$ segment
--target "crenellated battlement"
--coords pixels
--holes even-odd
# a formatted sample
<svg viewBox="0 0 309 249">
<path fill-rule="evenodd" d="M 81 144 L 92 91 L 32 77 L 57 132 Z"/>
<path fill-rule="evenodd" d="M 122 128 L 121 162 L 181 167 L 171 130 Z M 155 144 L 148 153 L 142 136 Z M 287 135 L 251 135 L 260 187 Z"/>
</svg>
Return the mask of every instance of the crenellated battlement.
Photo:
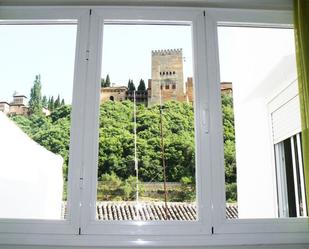
<svg viewBox="0 0 309 249">
<path fill-rule="evenodd" d="M 178 49 L 172 49 L 156 50 L 152 50 L 152 55 L 155 56 L 160 55 L 158 56 L 171 55 L 182 55 L 182 48 Z"/>
</svg>

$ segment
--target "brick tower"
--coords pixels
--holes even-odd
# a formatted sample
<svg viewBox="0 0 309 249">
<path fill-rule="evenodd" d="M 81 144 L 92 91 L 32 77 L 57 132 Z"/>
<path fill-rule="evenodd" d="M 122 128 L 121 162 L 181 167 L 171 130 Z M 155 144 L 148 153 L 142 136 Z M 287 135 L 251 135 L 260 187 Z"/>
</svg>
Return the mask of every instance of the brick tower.
<svg viewBox="0 0 309 249">
<path fill-rule="evenodd" d="M 152 51 L 152 72 L 151 89 L 149 99 L 149 105 L 160 104 L 160 88 L 162 89 L 161 93 L 162 103 L 169 100 L 186 101 L 184 81 L 183 78 L 183 60 L 182 49 L 170 49 L 166 50 L 158 50 Z"/>
</svg>

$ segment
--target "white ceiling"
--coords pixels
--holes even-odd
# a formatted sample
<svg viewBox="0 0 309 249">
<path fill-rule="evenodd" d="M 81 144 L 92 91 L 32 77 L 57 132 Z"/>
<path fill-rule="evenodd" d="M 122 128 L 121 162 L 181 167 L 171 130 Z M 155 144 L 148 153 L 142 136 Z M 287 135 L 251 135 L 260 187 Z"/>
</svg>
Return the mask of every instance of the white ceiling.
<svg viewBox="0 0 309 249">
<path fill-rule="evenodd" d="M 216 7 L 239 8 L 246 8 L 269 9 L 291 9 L 293 0 L 0 0 L 0 5 L 116 5 L 139 6 L 180 6 L 203 7 Z"/>
</svg>

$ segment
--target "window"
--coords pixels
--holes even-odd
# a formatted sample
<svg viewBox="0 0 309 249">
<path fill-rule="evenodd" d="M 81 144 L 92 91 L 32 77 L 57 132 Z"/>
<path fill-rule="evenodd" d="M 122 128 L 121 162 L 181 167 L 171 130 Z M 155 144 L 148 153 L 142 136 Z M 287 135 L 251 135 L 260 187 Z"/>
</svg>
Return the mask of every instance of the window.
<svg viewBox="0 0 309 249">
<path fill-rule="evenodd" d="M 224 144 L 225 196 L 218 202 L 225 202 L 226 206 L 235 205 L 238 211 L 238 219 L 245 221 L 247 225 L 236 225 L 237 221 L 233 223 L 224 221 L 220 231 L 230 232 L 234 229 L 244 232 L 249 228 L 257 232 L 268 231 L 266 226 L 260 230 L 256 224 L 269 224 L 272 219 L 281 218 L 275 224 L 286 224 L 286 218 L 294 216 L 282 214 L 287 210 L 286 206 L 289 204 L 291 211 L 295 205 L 303 215 L 304 191 L 301 187 L 304 180 L 303 175 L 294 172 L 294 174 L 282 176 L 282 167 L 291 168 L 291 163 L 284 166 L 278 164 L 279 148 L 282 149 L 281 153 L 287 153 L 287 160 L 289 154 L 288 149 L 283 150 L 281 146 L 275 144 L 300 132 L 300 122 L 294 40 L 294 35 L 292 27 L 288 25 L 276 24 L 268 25 L 237 22 L 238 18 L 233 16 L 234 23 L 228 18 L 219 15 L 215 18 L 217 23 L 218 44 L 221 82 L 220 89 Z M 287 182 L 291 177 L 297 179 L 295 188 L 289 194 L 290 198 L 296 195 L 302 198 L 294 202 L 282 201 L 288 195 Z M 292 115 L 296 115 L 283 125 L 282 118 Z M 306 219 L 299 219 L 298 224 L 302 227 Z M 298 164 L 294 168 L 301 172 Z M 293 229 L 286 225 L 285 230 Z M 223 212 L 219 219 L 224 219 Z M 298 153 L 297 158 L 302 158 Z M 283 70 L 286 74 L 280 74 Z M 300 215 L 293 217 L 305 217 Z M 263 184 L 258 183 L 261 179 Z M 284 131 L 283 127 L 287 127 Z"/>
<path fill-rule="evenodd" d="M 26 25 L 22 23 L 5 25 L 0 25 L 0 31 L 3 37 L 1 41 L 1 67 L 6 69 L 1 75 L 0 80 L 3 86 L 1 91 L 3 100 L 10 102 L 6 117 L 2 116 L 1 125 L 3 133 L 1 140 L 3 144 L 1 162 L 1 193 L 2 207 L 0 213 L 0 218 L 33 219 L 65 219 L 64 212 L 66 208 L 69 165 L 70 120 L 71 104 L 73 84 L 76 31 L 77 23 L 65 24 L 61 23 L 46 25 L 40 23 L 36 24 L 34 19 L 32 25 Z M 61 72 L 61 79 L 56 77 Z M 41 37 L 35 41 L 33 37 Z M 61 39 L 53 39 L 53 37 L 61 37 Z"/>
<path fill-rule="evenodd" d="M 2 217 L 0 208 L 0 244 L 36 244 L 56 246 L 124 246 L 198 246 L 232 244 L 288 243 L 309 243 L 307 209 L 305 200 L 301 146 L 301 130 L 291 122 L 287 132 L 281 133 L 280 123 L 285 123 L 286 110 L 298 110 L 294 99 L 298 93 L 296 81 L 287 81 L 268 96 L 269 90 L 253 88 L 253 80 L 267 73 L 263 70 L 241 83 L 233 78 L 223 76 L 226 70 L 245 76 L 253 71 L 243 69 L 253 61 L 241 60 L 243 51 L 247 50 L 252 60 L 256 58 L 253 43 L 238 43 L 239 47 L 231 52 L 232 45 L 237 43 L 231 36 L 224 40 L 224 32 L 244 32 L 246 40 L 254 37 L 265 38 L 260 32 L 268 32 L 267 37 L 283 37 L 279 45 L 272 47 L 279 57 L 294 44 L 292 37 L 291 15 L 290 11 L 265 11 L 209 9 L 199 8 L 131 8 L 119 7 L 41 8 L 37 12 L 35 7 L 25 9 L 10 7 L 1 15 L 0 30 L 4 27 L 12 30 L 16 24 L 23 28 L 42 28 L 46 33 L 50 29 L 73 29 L 63 33 L 61 47 L 68 40 L 70 44 L 67 48 L 53 53 L 46 68 L 59 78 L 66 72 L 70 72 L 70 78 L 53 88 L 56 92 L 49 96 L 64 95 L 67 89 L 71 98 L 65 98 L 65 103 L 71 104 L 71 110 L 39 116 L 48 120 L 46 127 L 52 129 L 59 124 L 57 135 L 67 138 L 66 157 L 68 167 L 66 199 L 61 200 L 63 217 L 58 218 L 26 216 L 22 217 Z M 239 119 L 240 109 L 247 107 L 239 102 L 239 90 L 262 92 L 263 116 L 270 128 L 268 135 L 257 133 L 242 136 L 252 146 L 257 139 L 267 140 L 267 154 L 248 150 L 248 146 L 238 149 L 240 121 L 261 123 L 253 119 Z M 242 176 L 256 184 L 255 176 L 238 168 L 242 161 L 237 159 L 239 153 L 252 154 L 259 160 L 266 154 L 272 161 L 267 174 L 261 175 L 272 181 L 271 190 L 264 195 L 256 190 L 255 197 L 262 200 L 260 210 L 246 209 L 252 213 L 244 216 L 241 192 L 252 187 L 247 180 L 246 185 L 238 184 Z M 53 39 L 39 44 L 46 47 L 40 52 L 26 51 L 44 61 L 44 53 L 51 52 L 58 43 L 53 41 L 59 36 L 53 35 Z M 264 211 L 271 201 L 272 215 L 256 215 L 259 211 Z M 19 106 L 28 101 L 18 92 L 16 102 Z M 264 60 L 265 65 L 256 64 L 255 70 L 268 68 L 270 60 Z M 30 81 L 44 81 L 45 77 L 42 73 Z M 2 63 L 2 67 L 13 68 L 14 62 Z M 12 104 L 8 101 L 2 109 L 9 112 Z M 22 119 L 15 105 L 14 118 Z M 47 177 L 35 190 L 42 191 Z M 141 184 L 148 189 L 147 196 L 142 194 Z M 20 125 L 24 129 L 29 121 L 23 119 Z M 261 49 L 259 56 L 272 56 Z M 34 70 L 44 63 L 32 63 Z M 61 62 L 52 64 L 54 58 L 61 58 Z M 270 194 L 275 197 L 264 201 L 265 196 Z M 27 75 L 14 73 L 11 78 Z M 164 90 L 171 83 L 172 92 Z M 224 132 L 225 122 L 229 124 L 228 131 Z M 39 136 L 45 128 L 32 135 Z M 19 181 L 24 182 L 30 179 L 21 177 Z M 175 36 L 178 29 L 183 36 Z M 145 53 L 143 46 L 151 46 Z M 23 35 L 23 41 L 32 36 Z M 36 35 L 42 39 L 47 39 L 44 35 Z M 230 61 L 223 56 L 229 56 L 234 60 Z M 254 123 L 250 127 L 261 128 Z M 34 206 L 32 201 L 24 205 Z M 19 56 L 20 61 L 28 56 Z M 259 203 L 254 198 L 251 204 Z M 6 46 L 11 47 L 14 39 Z M 62 126 L 64 121 L 69 130 Z M 63 64 L 70 57 L 70 63 Z M 53 84 L 46 84 L 46 90 Z M 28 111 L 22 108 L 24 116 Z M 249 141 L 249 135 L 256 139 Z M 141 58 L 138 51 L 143 51 Z M 8 202 L 4 205 L 14 205 Z"/>
<path fill-rule="evenodd" d="M 225 86 L 222 86 L 222 108 L 223 112 L 224 136 L 226 192 L 227 205 L 238 205 L 238 218 L 278 218 L 277 192 L 275 172 L 276 166 L 272 144 L 282 137 L 293 135 L 294 130 L 300 132 L 300 110 L 299 106 L 295 58 L 294 35 L 293 29 L 241 27 L 219 27 L 218 31 L 221 72 L 221 77 Z M 270 114 L 267 109 L 269 104 L 267 99 L 271 99 L 271 104 L 280 101 L 286 104 Z M 227 82 L 231 82 L 232 92 L 225 91 Z M 292 101 L 288 95 L 292 88 L 295 92 Z M 281 71 L 286 71 L 285 75 L 281 75 Z M 251 150 L 247 150 L 249 143 Z M 263 184 L 258 183 L 263 179 Z M 263 157 L 256 156 L 263 155 Z"/>
<path fill-rule="evenodd" d="M 121 103 L 122 98 L 117 96 L 114 103 L 108 102 L 108 95 L 100 96 L 97 186 L 97 192 L 95 208 L 96 219 L 102 222 L 107 220 L 118 221 L 156 221 L 160 220 L 177 221 L 193 221 L 199 219 L 196 206 L 195 163 L 195 156 L 196 152 L 194 128 L 193 88 L 185 89 L 184 79 L 192 76 L 192 63 L 184 62 L 183 57 L 192 58 L 192 47 L 191 40 L 192 26 L 188 23 L 170 25 L 148 24 L 134 20 L 109 20 L 103 22 L 102 61 L 101 82 L 109 81 L 103 76 L 108 75 L 115 89 L 120 87 L 128 89 L 118 94 L 122 96 L 130 96 L 129 101 Z M 179 72 L 178 77 L 173 80 L 179 85 L 179 91 L 173 96 L 164 90 L 170 90 L 171 74 L 171 68 L 177 68 Z M 151 89 L 145 87 L 145 80 L 152 81 Z M 119 39 L 123 34 L 127 34 L 125 39 Z M 161 41 L 160 36 L 164 36 L 165 40 Z M 166 77 L 162 77 L 161 69 Z M 163 49 L 155 49 L 159 46 Z"/>
<path fill-rule="evenodd" d="M 0 64 L 7 69 L 1 76 L 2 93 L 1 98 L 8 99 L 8 107 L 4 116 L 1 112 L 2 131 L 2 139 L 1 150 L 2 154 L 1 161 L 1 199 L 3 204 L 0 213 L 0 231 L 7 233 L 53 233 L 70 234 L 75 233 L 78 229 L 77 221 L 73 218 L 78 212 L 78 200 L 74 197 L 79 191 L 71 186 L 79 182 L 74 175 L 79 171 L 80 163 L 77 155 L 79 137 L 71 134 L 81 134 L 78 125 L 79 106 L 74 99 L 78 96 L 79 81 L 83 71 L 76 61 L 84 53 L 82 43 L 79 39 L 82 31 L 80 27 L 81 21 L 87 12 L 83 10 L 78 11 L 56 12 L 43 10 L 39 13 L 30 9 L 20 10 L 8 8 L 1 17 L 0 26 L 0 31 L 5 33 L 5 39 L 1 39 L 2 59 Z M 52 99 L 54 99 L 54 115 L 50 112 Z M 56 77 L 62 75 L 61 79 Z"/>
<path fill-rule="evenodd" d="M 97 56 L 102 56 L 102 71 L 98 68 L 95 75 L 101 71 L 101 78 L 108 74 L 112 82 L 125 87 L 132 92 L 130 101 L 120 103 L 98 102 L 99 96 L 93 104 L 97 113 L 87 119 L 95 129 L 91 129 L 87 135 L 93 138 L 93 149 L 88 151 L 89 157 L 93 158 L 92 167 L 84 181 L 92 184 L 85 185 L 83 201 L 91 205 L 82 207 L 84 230 L 84 234 L 104 234 L 108 230 L 113 233 L 127 234 L 132 228 L 141 234 L 161 234 L 165 231 L 184 231 L 191 227 L 190 233 L 210 233 L 206 228 L 211 219 L 207 218 L 207 202 L 199 207 L 196 201 L 203 196 L 204 189 L 197 190 L 201 196 L 195 195 L 195 179 L 199 170 L 196 166 L 203 156 L 198 153 L 200 145 L 195 142 L 195 137 L 204 137 L 205 133 L 198 136 L 196 117 L 200 105 L 187 101 L 184 76 L 193 76 L 192 60 L 194 51 L 190 38 L 195 36 L 194 28 L 196 23 L 192 17 L 202 18 L 201 13 L 193 11 L 180 16 L 163 14 L 157 11 L 153 17 L 148 10 L 141 11 L 143 18 L 136 20 L 134 10 L 123 16 L 115 16 L 106 10 L 93 10 L 92 15 L 97 21 L 98 29 L 92 34 L 99 43 L 89 49 Z M 161 90 L 170 79 L 169 69 L 173 67 L 178 67 L 179 72 L 177 80 L 179 85 L 179 92 L 174 102 L 172 96 L 165 95 Z M 139 99 L 134 96 L 134 91 L 141 80 L 151 79 L 151 88 L 147 92 L 146 103 L 138 103 Z M 124 39 L 118 39 L 118 48 L 113 48 L 115 44 L 113 36 L 122 36 L 126 32 L 132 34 L 131 43 L 123 44 Z M 96 84 L 100 79 L 93 80 L 92 96 L 98 96 L 100 86 Z M 135 53 L 133 58 L 130 54 L 134 49 L 135 43 L 139 46 L 141 53 Z M 168 38 L 163 41 L 157 37 L 158 32 Z M 131 61 L 134 57 L 141 63 L 138 67 Z M 141 184 L 148 189 L 145 196 L 140 188 Z M 141 77 L 141 68 L 151 72 Z M 105 187 L 114 181 L 115 189 Z M 187 188 L 188 197 L 183 195 L 182 188 Z M 132 188 L 131 193 L 123 192 L 128 187 Z M 139 229 L 140 221 L 144 222 L 143 229 Z M 183 58 L 184 52 L 188 58 L 185 64 Z M 117 73 L 112 73 L 114 67 L 118 67 Z M 97 195 L 93 195 L 91 188 L 96 190 Z M 119 70 L 123 71 L 123 75 L 117 75 Z M 196 89 L 199 82 L 193 84 Z M 110 53 L 112 59 L 107 59 Z M 134 33 L 138 40 L 134 40 Z M 115 121 L 115 125 L 109 125 Z M 124 141 L 118 141 L 120 137 Z"/>
<path fill-rule="evenodd" d="M 300 134 L 297 134 L 292 137 L 285 140 L 275 145 L 275 152 L 277 180 L 278 196 L 278 207 L 279 217 L 306 217 L 307 215 L 306 198 L 305 193 L 303 172 L 302 161 L 301 142 L 301 138 Z"/>
</svg>

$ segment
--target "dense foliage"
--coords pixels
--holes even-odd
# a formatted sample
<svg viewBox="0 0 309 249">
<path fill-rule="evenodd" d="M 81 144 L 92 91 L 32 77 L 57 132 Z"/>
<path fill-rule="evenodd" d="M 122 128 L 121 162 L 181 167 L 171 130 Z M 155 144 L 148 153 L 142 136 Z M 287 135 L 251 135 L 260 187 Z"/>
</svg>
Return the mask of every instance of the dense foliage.
<svg viewBox="0 0 309 249">
<path fill-rule="evenodd" d="M 234 119 L 233 102 L 232 96 L 228 95 L 222 95 L 222 111 L 223 117 L 224 139 L 224 145 L 225 171 L 226 193 L 226 197 L 227 201 L 235 201 L 237 198 L 236 172 L 235 141 Z"/>
<path fill-rule="evenodd" d="M 135 174 L 134 165 L 134 145 L 133 122 L 133 105 L 131 101 L 119 102 L 115 102 L 109 101 L 101 105 L 100 112 L 99 160 L 99 176 L 105 173 L 109 173 L 114 172 L 123 179 Z M 169 102 L 164 105 L 163 124 L 164 130 L 165 156 L 167 167 L 167 181 L 178 181 L 184 176 L 194 176 L 194 141 L 193 110 L 192 105 L 184 103 L 174 102 Z M 146 107 L 140 104 L 137 108 L 137 155 L 139 162 L 140 179 L 143 181 L 162 181 L 163 177 L 162 173 L 160 133 L 160 115 L 158 106 Z"/>
<path fill-rule="evenodd" d="M 107 196 L 102 198 L 106 200 L 113 192 L 120 194 L 126 200 L 131 198 L 133 191 L 132 182 L 135 175 L 134 152 L 134 138 L 133 103 L 129 101 L 118 102 L 108 101 L 100 105 L 99 153 L 98 162 L 98 178 L 102 183 L 109 180 L 118 186 L 114 190 L 107 184 L 109 190 L 105 192 Z M 195 172 L 195 150 L 194 127 L 194 112 L 192 104 L 172 101 L 164 104 L 162 117 L 167 179 L 168 182 L 182 182 L 183 200 L 194 200 Z M 160 111 L 158 105 L 147 107 L 143 105 L 137 105 L 137 153 L 139 169 L 139 180 L 143 182 L 163 182 L 160 123 Z M 70 119 L 71 107 L 66 104 L 55 109 L 49 117 L 33 114 L 28 117 L 22 116 L 13 116 L 12 119 L 32 138 L 47 149 L 62 156 L 65 162 L 64 174 L 67 179 L 67 171 L 69 148 Z M 225 94 L 222 98 L 223 107 L 224 141 L 227 201 L 236 201 L 236 174 L 234 125 L 232 97 Z"/>
<path fill-rule="evenodd" d="M 113 171 L 110 175 L 106 173 L 101 176 L 101 180 L 98 185 L 98 193 L 97 198 L 98 200 L 107 201 L 114 200 L 112 201 L 122 200 L 127 201 L 136 199 L 137 187 L 137 178 L 133 176 L 129 176 L 126 180 L 122 181 Z M 143 186 L 142 182 L 138 181 L 138 186 L 139 194 L 143 194 L 144 190 L 144 186 Z"/>
</svg>

